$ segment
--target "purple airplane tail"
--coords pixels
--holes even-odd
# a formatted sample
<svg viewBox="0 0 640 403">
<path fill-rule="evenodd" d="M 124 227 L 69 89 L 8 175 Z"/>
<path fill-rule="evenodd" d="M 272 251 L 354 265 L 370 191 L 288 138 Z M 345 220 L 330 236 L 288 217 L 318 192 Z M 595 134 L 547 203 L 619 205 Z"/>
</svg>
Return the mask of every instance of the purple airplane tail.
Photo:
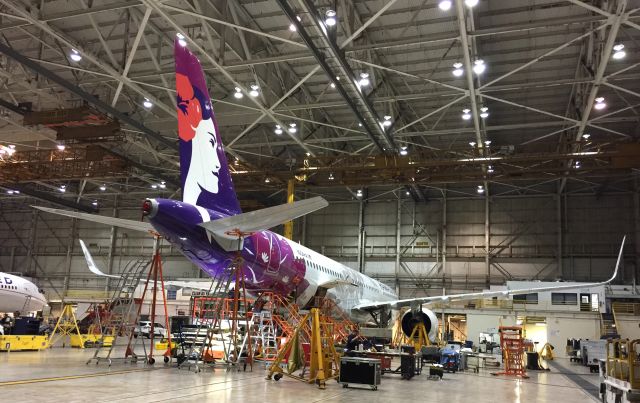
<svg viewBox="0 0 640 403">
<path fill-rule="evenodd" d="M 180 158 L 181 180 L 183 192 L 183 201 L 230 215 L 240 214 L 241 210 L 237 199 L 223 146 L 206 85 L 204 74 L 199 60 L 187 47 L 182 45 L 176 40 L 174 48 L 176 75 L 178 127 Z"/>
</svg>

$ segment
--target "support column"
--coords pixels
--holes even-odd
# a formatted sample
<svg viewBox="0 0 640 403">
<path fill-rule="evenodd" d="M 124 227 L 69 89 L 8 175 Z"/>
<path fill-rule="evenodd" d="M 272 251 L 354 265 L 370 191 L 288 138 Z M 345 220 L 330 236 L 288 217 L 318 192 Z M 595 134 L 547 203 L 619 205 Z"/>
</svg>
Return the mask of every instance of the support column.
<svg viewBox="0 0 640 403">
<path fill-rule="evenodd" d="M 400 293 L 400 285 L 399 278 L 400 274 L 401 240 L 401 224 L 402 192 L 398 192 L 397 203 L 397 212 L 396 235 L 396 245 L 395 268 L 395 285 L 396 293 L 399 297 Z"/>
<path fill-rule="evenodd" d="M 107 264 L 107 274 L 113 274 L 114 258 L 117 239 L 117 227 L 112 226 L 110 232 L 110 236 L 108 253 Z M 114 204 L 112 212 L 112 217 L 117 218 L 118 216 L 118 209 L 119 199 L 117 193 L 114 198 Z M 107 277 L 105 284 L 105 292 L 109 291 L 110 282 L 110 278 Z"/>
<path fill-rule="evenodd" d="M 287 186 L 287 203 L 291 204 L 294 202 L 295 184 L 295 179 L 289 179 Z M 293 236 L 293 220 L 284 223 L 284 236 L 288 239 L 292 240 Z"/>
<path fill-rule="evenodd" d="M 358 226 L 358 241 L 357 250 L 358 268 L 359 272 L 363 273 L 364 271 L 364 217 L 365 205 L 363 200 L 359 201 Z"/>
<path fill-rule="evenodd" d="M 563 225 L 562 221 L 563 217 L 562 212 L 562 188 L 558 186 L 558 192 L 556 196 L 556 221 L 557 243 L 557 274 L 560 280 L 564 278 L 563 270 Z"/>
<path fill-rule="evenodd" d="M 442 208 L 442 243 L 441 241 L 442 247 L 441 256 L 442 266 L 442 270 L 443 288 L 446 275 L 446 268 L 447 246 L 447 203 L 446 186 L 443 191 Z"/>
<path fill-rule="evenodd" d="M 485 201 L 484 233 L 485 257 L 485 265 L 487 288 L 491 285 L 491 273 L 490 250 L 490 200 L 489 187 L 487 182 L 485 181 L 484 185 L 485 189 L 485 196 L 484 203 Z"/>
<path fill-rule="evenodd" d="M 633 276 L 633 283 L 634 285 L 638 284 L 638 280 L 640 276 L 640 185 L 637 177 L 634 183 L 633 203 L 634 227 L 634 242 L 635 268 Z"/>
</svg>

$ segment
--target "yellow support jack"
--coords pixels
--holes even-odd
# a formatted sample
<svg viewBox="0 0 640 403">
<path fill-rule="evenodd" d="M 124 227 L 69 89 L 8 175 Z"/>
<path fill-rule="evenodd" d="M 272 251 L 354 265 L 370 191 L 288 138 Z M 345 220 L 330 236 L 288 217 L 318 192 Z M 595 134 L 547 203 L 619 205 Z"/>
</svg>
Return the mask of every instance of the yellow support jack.
<svg viewBox="0 0 640 403">
<path fill-rule="evenodd" d="M 47 344 L 47 347 L 51 347 L 58 341 L 65 336 L 69 336 L 70 343 L 72 335 L 77 336 L 78 340 L 82 340 L 82 336 L 79 329 L 74 311 L 73 306 L 69 304 L 65 304 L 62 312 L 52 332 L 49 337 Z M 84 349 L 84 343 L 80 343 L 79 347 Z M 65 347 L 65 342 L 63 342 L 63 347 Z"/>
<path fill-rule="evenodd" d="M 296 327 L 291 338 L 281 348 L 277 356 L 271 365 L 267 376 L 267 380 L 273 379 L 277 381 L 285 376 L 311 384 L 316 383 L 320 389 L 325 389 L 327 380 L 336 379 L 339 375 L 340 356 L 336 350 L 334 345 L 332 324 L 321 314 L 319 308 L 312 308 L 302 319 Z M 309 326 L 311 327 L 311 332 L 309 366 L 309 377 L 305 379 L 304 372 L 300 376 L 292 374 L 299 368 L 293 368 L 286 371 L 280 366 L 287 356 L 289 360 L 295 360 L 295 349 L 300 349 L 299 342 L 303 329 Z"/>
<path fill-rule="evenodd" d="M 432 346 L 428 336 L 424 323 L 420 323 L 416 324 L 413 329 L 409 339 L 413 343 L 416 352 L 419 352 L 423 346 Z"/>
</svg>

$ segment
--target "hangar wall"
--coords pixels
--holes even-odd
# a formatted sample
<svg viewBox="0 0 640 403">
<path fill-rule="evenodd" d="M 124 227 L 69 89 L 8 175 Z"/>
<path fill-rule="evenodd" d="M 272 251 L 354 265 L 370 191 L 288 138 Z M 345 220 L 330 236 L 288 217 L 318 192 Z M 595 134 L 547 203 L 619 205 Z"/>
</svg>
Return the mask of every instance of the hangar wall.
<svg viewBox="0 0 640 403">
<path fill-rule="evenodd" d="M 494 197 L 489 198 L 489 214 L 485 215 L 485 197 L 457 197 L 450 191 L 448 197 L 417 203 L 403 197 L 400 204 L 392 193 L 365 203 L 359 201 L 333 202 L 330 207 L 296 221 L 294 239 L 351 267 L 399 288 L 403 296 L 441 293 L 443 285 L 449 292 L 486 287 L 489 283 L 502 284 L 507 280 L 553 280 L 561 277 L 568 280 L 587 281 L 604 279 L 610 274 L 622 234 L 630 235 L 623 272 L 627 283 L 637 277 L 637 265 L 633 254 L 639 228 L 637 198 L 631 193 L 605 193 L 599 196 L 565 195 L 560 199 L 555 195 Z M 6 207 L 3 199 L 0 220 L 0 270 L 38 278 L 42 287 L 63 290 L 105 290 L 106 279 L 97 279 L 87 270 L 76 238 L 81 237 L 89 246 L 98 264 L 106 271 L 118 272 L 126 263 L 151 253 L 152 239 L 141 233 L 72 220 L 34 211 L 26 202 Z M 170 279 L 199 277 L 201 272 L 168 245 L 163 245 L 166 277 Z M 140 208 L 103 208 L 101 214 L 140 220 Z M 487 239 L 490 246 L 490 259 L 485 258 Z M 557 259 L 559 249 L 563 259 Z M 398 207 L 401 220 L 398 226 Z"/>
</svg>

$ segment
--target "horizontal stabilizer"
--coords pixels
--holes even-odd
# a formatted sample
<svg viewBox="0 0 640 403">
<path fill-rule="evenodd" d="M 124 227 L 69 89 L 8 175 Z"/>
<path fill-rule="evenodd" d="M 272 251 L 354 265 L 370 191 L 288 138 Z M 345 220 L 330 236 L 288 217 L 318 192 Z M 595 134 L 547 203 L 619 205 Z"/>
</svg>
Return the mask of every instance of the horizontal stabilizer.
<svg viewBox="0 0 640 403">
<path fill-rule="evenodd" d="M 90 253 L 83 240 L 79 239 L 80 244 L 86 261 L 89 269 L 91 272 L 99 276 L 113 278 L 121 278 L 120 276 L 114 275 L 110 275 L 103 272 L 98 268 L 93 259 Z"/>
<path fill-rule="evenodd" d="M 145 222 L 104 216 L 58 209 L 35 206 L 31 206 L 39 210 L 54 214 L 90 221 L 112 226 L 133 230 L 145 232 L 153 232 L 154 230 L 151 224 Z"/>
<path fill-rule="evenodd" d="M 328 206 L 328 202 L 323 197 L 315 197 L 313 198 L 263 209 L 206 222 L 199 224 L 218 241 L 225 239 L 232 241 L 238 239 L 238 235 L 233 235 L 236 233 L 248 234 L 269 229 L 276 226 Z"/>
<path fill-rule="evenodd" d="M 523 289 L 510 289 L 495 291 L 486 291 L 480 292 L 423 297 L 375 302 L 364 302 L 352 308 L 358 310 L 366 310 L 377 309 L 385 307 L 398 308 L 404 306 L 409 306 L 419 304 L 428 305 L 434 303 L 445 303 L 450 302 L 489 298 L 496 298 L 533 293 L 546 292 L 575 289 L 585 289 L 609 284 L 616 278 L 620 264 L 622 260 L 626 236 L 622 240 L 614 271 L 611 277 L 605 281 L 594 283 L 582 283 L 561 285 L 542 287 L 535 287 Z"/>
</svg>

